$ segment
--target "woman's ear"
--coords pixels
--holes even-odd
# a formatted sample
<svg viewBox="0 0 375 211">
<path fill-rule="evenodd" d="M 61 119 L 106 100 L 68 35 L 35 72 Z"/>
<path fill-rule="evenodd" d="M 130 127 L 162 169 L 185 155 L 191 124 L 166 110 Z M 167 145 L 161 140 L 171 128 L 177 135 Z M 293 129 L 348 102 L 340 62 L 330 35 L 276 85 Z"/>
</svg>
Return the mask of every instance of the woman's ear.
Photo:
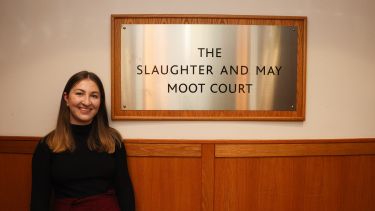
<svg viewBox="0 0 375 211">
<path fill-rule="evenodd" d="M 68 95 L 65 91 L 63 94 L 64 99 L 67 104 L 68 107 Z"/>
</svg>

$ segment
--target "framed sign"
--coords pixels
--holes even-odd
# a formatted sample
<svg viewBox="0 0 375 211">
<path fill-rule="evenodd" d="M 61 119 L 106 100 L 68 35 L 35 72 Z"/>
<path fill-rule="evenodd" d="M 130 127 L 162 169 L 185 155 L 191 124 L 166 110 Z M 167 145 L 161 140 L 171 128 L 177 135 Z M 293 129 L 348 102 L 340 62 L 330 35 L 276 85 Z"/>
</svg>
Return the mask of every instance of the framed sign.
<svg viewBox="0 0 375 211">
<path fill-rule="evenodd" d="M 302 121 L 305 117 L 306 40 L 307 17 L 203 15 L 112 15 L 112 119 L 117 120 L 279 120 Z"/>
</svg>

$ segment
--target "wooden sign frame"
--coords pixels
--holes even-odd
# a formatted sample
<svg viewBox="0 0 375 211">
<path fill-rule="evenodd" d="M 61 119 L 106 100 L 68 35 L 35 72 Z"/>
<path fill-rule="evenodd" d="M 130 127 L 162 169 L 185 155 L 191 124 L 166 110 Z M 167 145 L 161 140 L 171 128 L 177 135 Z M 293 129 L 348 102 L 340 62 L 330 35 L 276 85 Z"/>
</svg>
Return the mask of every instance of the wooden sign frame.
<svg viewBox="0 0 375 211">
<path fill-rule="evenodd" d="M 301 121 L 305 120 L 306 82 L 306 54 L 307 32 L 307 17 L 283 16 L 262 16 L 216 15 L 111 15 L 111 86 L 112 96 L 111 115 L 113 120 L 266 120 Z M 220 24 L 243 25 L 270 25 L 295 26 L 298 32 L 297 61 L 297 67 L 296 108 L 292 111 L 246 110 L 121 110 L 121 24 Z"/>
</svg>

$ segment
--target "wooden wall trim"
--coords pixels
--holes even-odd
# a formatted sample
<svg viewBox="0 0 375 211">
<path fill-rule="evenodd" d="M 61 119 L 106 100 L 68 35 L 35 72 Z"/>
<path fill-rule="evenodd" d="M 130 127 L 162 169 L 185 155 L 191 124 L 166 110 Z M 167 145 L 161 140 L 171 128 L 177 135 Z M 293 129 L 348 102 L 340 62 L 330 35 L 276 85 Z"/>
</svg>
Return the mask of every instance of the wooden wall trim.
<svg viewBox="0 0 375 211">
<path fill-rule="evenodd" d="M 206 144 L 202 145 L 202 204 L 202 211 L 214 211 L 214 194 L 215 188 L 214 190 L 215 167 L 214 169 L 215 163 L 215 158 L 214 156 L 215 152 L 215 148 L 214 144 Z"/>
<path fill-rule="evenodd" d="M 375 143 L 375 138 L 340 138 L 342 139 L 336 138 L 338 139 L 294 139 L 274 140 L 270 139 L 268 140 L 255 140 L 257 139 L 252 140 L 226 139 L 219 139 L 207 140 L 203 139 L 199 140 L 185 139 L 126 139 L 125 142 L 128 143 L 151 143 L 149 144 L 164 143 L 183 144 L 187 143 L 194 144 L 192 143 L 205 144 L 305 144 L 328 143 Z"/>
<path fill-rule="evenodd" d="M 334 155 L 368 155 L 375 154 L 375 143 L 322 143 L 318 144 L 217 144 L 215 150 L 215 156 L 218 157 L 272 157 L 295 156 L 311 156 Z"/>
<path fill-rule="evenodd" d="M 179 156 L 198 157 L 202 156 L 201 145 L 208 144 L 215 144 L 215 157 L 228 157 L 279 156 L 303 156 L 326 155 L 350 155 L 375 154 L 375 138 L 353 138 L 349 139 L 315 139 L 271 140 L 190 140 L 168 139 L 129 139 L 125 140 L 128 156 Z M 15 136 L 0 136 L 0 153 L 31 154 L 41 137 Z"/>
<path fill-rule="evenodd" d="M 203 211 L 250 210 L 258 211 L 263 210 L 340 210 L 344 211 L 359 210 L 374 210 L 375 166 L 375 138 L 365 139 L 295 140 L 151 140 L 138 139 L 126 140 L 125 144 L 128 152 L 128 166 L 135 190 L 137 210 L 141 211 L 156 210 L 154 211 L 177 210 L 182 211 L 199 210 Z M 28 210 L 30 197 L 31 179 L 31 154 L 41 137 L 10 137 L 0 136 L 0 194 L 2 210 Z"/>
<path fill-rule="evenodd" d="M 127 152 L 128 157 L 129 156 L 162 156 L 185 157 L 201 157 L 201 145 L 199 144 L 149 144 L 137 143 L 139 144 L 133 143 L 125 143 Z"/>
<path fill-rule="evenodd" d="M 33 137 L 13 136 L 0 136 L 0 153 L 5 153 L 26 154 L 32 154 L 37 143 L 41 138 L 42 137 Z"/>
</svg>

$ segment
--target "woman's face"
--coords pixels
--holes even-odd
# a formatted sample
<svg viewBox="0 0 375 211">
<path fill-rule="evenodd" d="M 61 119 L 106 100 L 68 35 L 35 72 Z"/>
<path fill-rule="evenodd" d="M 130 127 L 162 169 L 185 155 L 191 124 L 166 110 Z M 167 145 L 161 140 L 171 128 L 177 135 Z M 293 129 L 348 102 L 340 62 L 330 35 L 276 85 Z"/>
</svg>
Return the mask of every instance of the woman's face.
<svg viewBox="0 0 375 211">
<path fill-rule="evenodd" d="M 89 79 L 84 79 L 79 82 L 74 86 L 72 88 L 69 93 L 64 93 L 64 98 L 70 110 L 70 123 L 78 125 L 85 125 L 90 124 L 97 113 L 99 109 L 101 101 L 100 93 L 97 84 L 93 81 Z"/>
</svg>

